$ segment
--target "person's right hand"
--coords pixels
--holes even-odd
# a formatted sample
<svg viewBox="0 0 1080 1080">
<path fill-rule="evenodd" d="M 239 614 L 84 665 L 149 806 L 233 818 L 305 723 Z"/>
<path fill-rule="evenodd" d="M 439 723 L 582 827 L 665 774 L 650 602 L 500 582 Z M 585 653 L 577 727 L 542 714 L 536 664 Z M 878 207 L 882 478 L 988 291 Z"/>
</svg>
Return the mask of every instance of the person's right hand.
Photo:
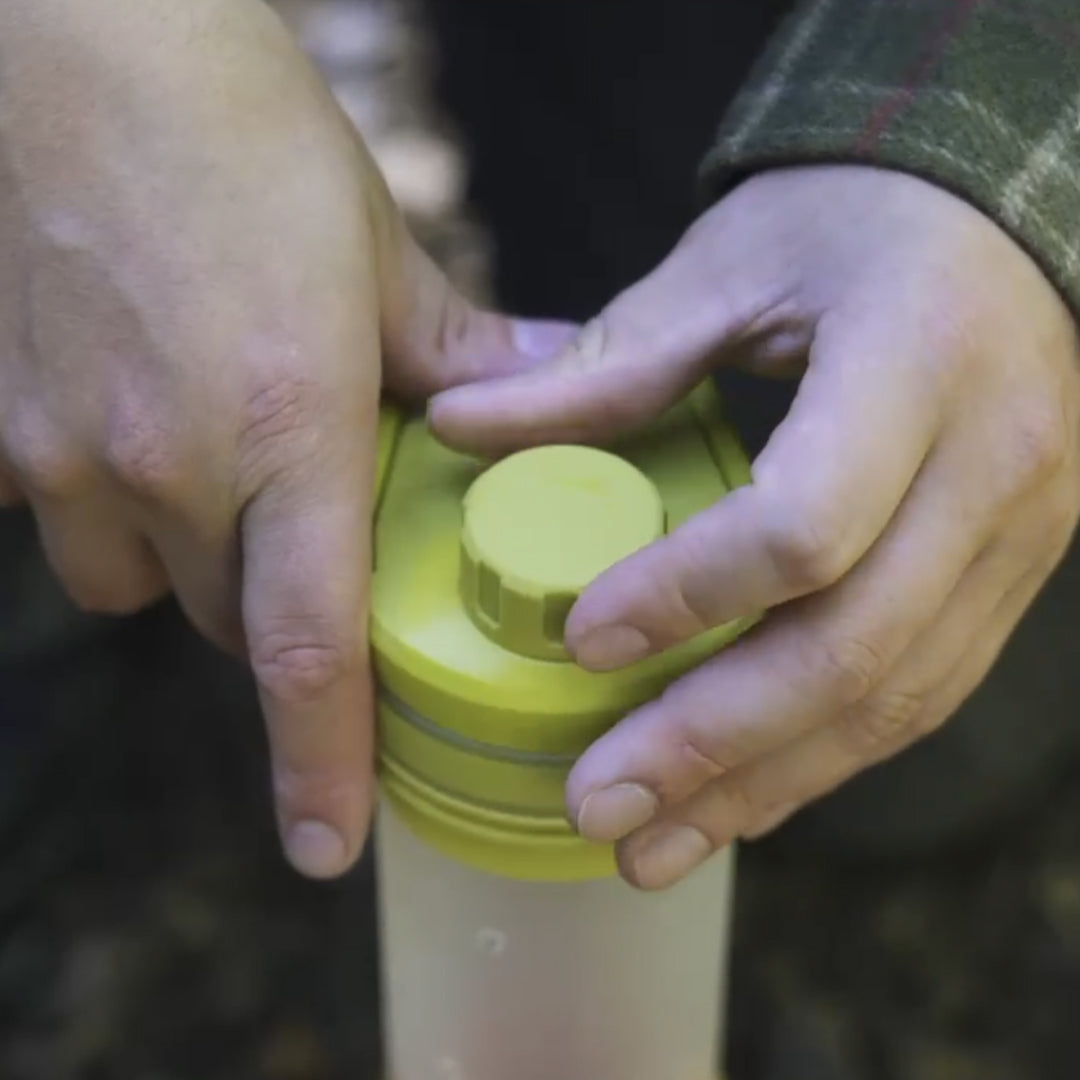
<svg viewBox="0 0 1080 1080">
<path fill-rule="evenodd" d="M 375 434 L 382 374 L 392 390 L 419 395 L 520 362 L 514 324 L 466 305 L 410 240 L 378 173 L 321 80 L 261 0 L 9 0 L 0 12 L 0 485 L 5 502 L 29 501 L 48 557 L 72 598 L 93 612 L 130 613 L 172 589 L 195 626 L 217 644 L 248 657 L 257 679 L 271 742 L 278 813 L 287 852 L 296 867 L 312 876 L 332 876 L 349 867 L 364 843 L 372 798 L 372 710 L 366 627 Z M 524 328 L 541 339 L 562 331 L 541 325 Z"/>
</svg>

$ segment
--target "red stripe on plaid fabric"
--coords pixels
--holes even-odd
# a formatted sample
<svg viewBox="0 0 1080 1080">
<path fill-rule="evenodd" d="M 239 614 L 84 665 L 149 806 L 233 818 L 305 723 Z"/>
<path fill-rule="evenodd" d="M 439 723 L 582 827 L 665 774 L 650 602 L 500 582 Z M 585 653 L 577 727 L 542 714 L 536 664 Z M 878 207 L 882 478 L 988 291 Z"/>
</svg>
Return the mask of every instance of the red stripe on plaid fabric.
<svg viewBox="0 0 1080 1080">
<path fill-rule="evenodd" d="M 918 90 L 929 78 L 948 45 L 983 0 L 952 0 L 950 8 L 931 39 L 918 58 L 904 84 L 875 110 L 871 116 L 857 144 L 857 151 L 862 154 L 871 153 L 879 140 L 888 127 L 912 101 Z"/>
</svg>

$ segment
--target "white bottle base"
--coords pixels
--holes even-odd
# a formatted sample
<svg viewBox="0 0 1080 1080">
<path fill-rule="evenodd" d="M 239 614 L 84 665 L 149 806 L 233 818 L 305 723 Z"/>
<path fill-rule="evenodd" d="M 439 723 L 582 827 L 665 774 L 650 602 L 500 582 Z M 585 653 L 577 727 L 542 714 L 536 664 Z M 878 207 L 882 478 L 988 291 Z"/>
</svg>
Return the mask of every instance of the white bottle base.
<svg viewBox="0 0 1080 1080">
<path fill-rule="evenodd" d="M 733 856 L 724 852 L 673 890 L 641 895 L 617 879 L 565 884 L 521 882 L 493 876 L 455 862 L 418 840 L 384 804 L 377 825 L 385 1051 L 389 1080 L 716 1080 L 723 1039 L 723 1010 L 733 878 Z"/>
</svg>

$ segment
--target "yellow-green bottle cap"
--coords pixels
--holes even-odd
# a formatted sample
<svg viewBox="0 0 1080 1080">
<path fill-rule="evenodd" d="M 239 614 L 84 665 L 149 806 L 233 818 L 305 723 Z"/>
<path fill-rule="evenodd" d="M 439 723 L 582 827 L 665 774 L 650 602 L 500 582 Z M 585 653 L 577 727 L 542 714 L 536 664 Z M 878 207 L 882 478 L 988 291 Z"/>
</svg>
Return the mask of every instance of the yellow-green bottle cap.
<svg viewBox="0 0 1080 1080">
<path fill-rule="evenodd" d="M 571 606 L 588 584 L 607 568 L 664 535 L 664 506 L 654 483 L 632 464 L 612 454 L 583 446 L 548 446 L 517 453 L 482 473 L 466 494 L 461 541 L 461 596 L 475 625 L 499 645 L 517 654 L 543 660 L 566 660 L 562 629 Z"/>
<path fill-rule="evenodd" d="M 743 632 L 754 618 L 737 620 L 620 671 L 594 674 L 569 661 L 561 644 L 565 614 L 595 575 L 702 512 L 749 479 L 749 467 L 711 386 L 706 385 L 610 453 L 574 445 L 531 449 L 490 465 L 436 443 L 421 416 L 386 415 L 380 425 L 380 490 L 371 609 L 372 646 L 379 685 L 380 776 L 386 797 L 414 832 L 446 854 L 485 871 L 528 880 L 577 880 L 614 874 L 612 845 L 591 845 L 575 834 L 565 816 L 566 775 L 581 752 L 630 711 L 661 693 L 667 685 Z"/>
</svg>

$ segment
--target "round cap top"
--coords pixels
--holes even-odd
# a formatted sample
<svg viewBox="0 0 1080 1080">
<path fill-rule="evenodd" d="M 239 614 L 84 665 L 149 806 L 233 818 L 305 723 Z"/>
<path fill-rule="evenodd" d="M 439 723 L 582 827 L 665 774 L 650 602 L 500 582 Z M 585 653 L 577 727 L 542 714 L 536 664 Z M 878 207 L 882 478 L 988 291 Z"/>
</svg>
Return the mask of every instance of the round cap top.
<svg viewBox="0 0 1080 1080">
<path fill-rule="evenodd" d="M 597 449 L 574 446 L 548 446 L 520 452 L 489 468 L 472 484 L 465 498 L 462 537 L 462 597 L 476 626 L 500 645 L 521 655 L 548 660 L 566 659 L 562 626 L 573 602 L 594 578 L 618 561 L 662 536 L 665 526 L 663 503 L 652 481 L 624 459 Z"/>
</svg>

